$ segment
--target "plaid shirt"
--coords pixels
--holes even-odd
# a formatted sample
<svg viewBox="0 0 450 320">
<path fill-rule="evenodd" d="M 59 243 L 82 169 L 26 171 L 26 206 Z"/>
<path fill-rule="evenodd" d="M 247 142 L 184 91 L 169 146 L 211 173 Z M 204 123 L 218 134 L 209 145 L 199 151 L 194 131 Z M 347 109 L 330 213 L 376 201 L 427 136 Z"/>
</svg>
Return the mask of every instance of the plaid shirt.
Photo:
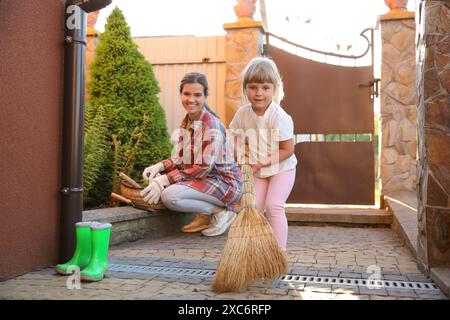
<svg viewBox="0 0 450 320">
<path fill-rule="evenodd" d="M 227 209 L 236 212 L 238 211 L 242 185 L 240 171 L 233 157 L 231 149 L 229 145 L 230 141 L 226 139 L 226 131 L 224 126 L 219 119 L 203 108 L 202 113 L 199 120 L 191 122 L 187 114 L 183 121 L 179 129 L 179 139 L 174 153 L 171 158 L 162 161 L 166 171 L 170 184 L 176 183 L 188 186 L 203 193 L 211 195 L 222 201 L 227 207 Z"/>
</svg>

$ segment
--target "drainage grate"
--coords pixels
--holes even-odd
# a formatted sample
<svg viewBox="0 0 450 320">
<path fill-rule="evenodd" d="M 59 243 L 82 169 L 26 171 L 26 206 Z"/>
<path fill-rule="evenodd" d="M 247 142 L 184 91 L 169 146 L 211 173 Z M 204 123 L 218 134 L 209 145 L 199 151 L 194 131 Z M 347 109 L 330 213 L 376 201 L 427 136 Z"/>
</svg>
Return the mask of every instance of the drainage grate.
<svg viewBox="0 0 450 320">
<path fill-rule="evenodd" d="M 312 283 L 336 285 L 343 285 L 365 287 L 371 287 L 380 289 L 383 288 L 397 289 L 418 290 L 440 290 L 434 283 L 430 282 L 410 282 L 406 281 L 384 280 L 372 280 L 348 278 L 328 277 L 323 277 L 291 275 L 286 275 L 281 277 L 277 281 L 278 284 Z"/>
<path fill-rule="evenodd" d="M 384 288 L 414 290 L 440 290 L 433 282 L 416 282 L 385 280 L 372 280 L 334 277 L 323 277 L 294 275 L 286 275 L 278 278 L 275 282 L 274 287 L 282 285 L 294 285 L 297 283 L 312 283 L 336 285 L 343 285 L 365 287 L 372 286 L 379 289 Z M 201 269 L 174 268 L 168 267 L 158 267 L 118 264 L 111 264 L 108 271 L 131 273 L 166 275 L 189 276 L 211 278 L 215 275 L 215 270 Z"/>
<path fill-rule="evenodd" d="M 214 270 L 191 269 L 181 268 L 160 267 L 156 267 L 133 265 L 111 264 L 108 270 L 110 271 L 132 273 L 152 274 L 171 275 L 182 275 L 189 276 L 210 277 L 214 276 L 215 272 Z"/>
</svg>

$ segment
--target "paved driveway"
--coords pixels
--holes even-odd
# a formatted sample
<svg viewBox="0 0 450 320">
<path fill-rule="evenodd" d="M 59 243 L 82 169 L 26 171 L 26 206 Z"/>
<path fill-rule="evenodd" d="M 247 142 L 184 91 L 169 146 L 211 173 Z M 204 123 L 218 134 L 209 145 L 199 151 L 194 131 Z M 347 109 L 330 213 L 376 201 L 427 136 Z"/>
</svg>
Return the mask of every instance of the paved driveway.
<svg viewBox="0 0 450 320">
<path fill-rule="evenodd" d="M 270 285 L 260 283 L 241 290 L 240 292 L 217 294 L 210 290 L 211 279 L 226 240 L 226 236 L 208 238 L 197 234 L 181 234 L 156 240 L 142 240 L 117 246 L 110 248 L 110 268 L 105 279 L 96 283 L 81 283 L 78 290 L 75 276 L 66 277 L 55 274 L 50 268 L 28 274 L 0 283 L 0 299 L 131 299 L 196 300 L 249 299 L 253 300 L 342 299 L 363 300 L 392 299 L 448 299 L 418 269 L 414 258 L 411 253 L 391 229 L 294 226 L 290 226 L 288 239 L 289 277 L 282 278 Z M 381 287 L 375 288 L 362 281 L 382 279 Z"/>
</svg>

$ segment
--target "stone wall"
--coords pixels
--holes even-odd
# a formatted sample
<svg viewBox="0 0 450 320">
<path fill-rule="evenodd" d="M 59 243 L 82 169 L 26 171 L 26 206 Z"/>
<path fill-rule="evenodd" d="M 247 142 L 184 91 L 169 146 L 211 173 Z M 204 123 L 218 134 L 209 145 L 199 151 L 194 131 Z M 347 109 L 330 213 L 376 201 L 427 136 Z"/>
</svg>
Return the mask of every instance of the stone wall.
<svg viewBox="0 0 450 320">
<path fill-rule="evenodd" d="M 450 264 L 450 112 L 449 101 L 450 79 L 450 1 L 434 1 L 422 0 L 417 2 L 417 19 L 418 24 L 417 41 L 417 74 L 418 82 L 417 93 L 419 144 L 419 156 L 418 171 L 419 179 L 418 202 L 418 223 L 419 227 L 418 244 L 418 253 L 419 267 L 426 273 L 435 266 Z"/>
<path fill-rule="evenodd" d="M 382 189 L 382 194 L 388 194 L 393 192 L 405 190 L 412 191 L 416 189 L 417 129 L 416 131 L 417 118 L 415 94 L 416 71 L 415 64 L 415 28 L 414 13 L 402 11 L 398 13 L 391 12 L 380 17 L 381 25 L 382 49 L 381 80 L 381 153 L 380 170 Z"/>
</svg>

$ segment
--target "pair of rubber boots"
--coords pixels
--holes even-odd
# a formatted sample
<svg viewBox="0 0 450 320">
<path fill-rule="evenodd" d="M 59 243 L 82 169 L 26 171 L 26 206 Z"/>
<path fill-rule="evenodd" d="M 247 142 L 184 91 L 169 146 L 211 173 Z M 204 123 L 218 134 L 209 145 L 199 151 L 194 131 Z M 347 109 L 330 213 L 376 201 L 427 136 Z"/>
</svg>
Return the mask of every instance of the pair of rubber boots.
<svg viewBox="0 0 450 320">
<path fill-rule="evenodd" d="M 76 248 L 73 257 L 66 263 L 56 265 L 55 269 L 59 274 L 66 275 L 72 274 L 74 267 L 78 267 L 81 271 L 80 276 L 81 280 L 88 281 L 98 281 L 102 280 L 109 265 L 108 260 L 108 252 L 111 228 L 111 224 L 107 223 L 94 222 L 80 222 L 75 224 L 76 232 Z"/>
</svg>

